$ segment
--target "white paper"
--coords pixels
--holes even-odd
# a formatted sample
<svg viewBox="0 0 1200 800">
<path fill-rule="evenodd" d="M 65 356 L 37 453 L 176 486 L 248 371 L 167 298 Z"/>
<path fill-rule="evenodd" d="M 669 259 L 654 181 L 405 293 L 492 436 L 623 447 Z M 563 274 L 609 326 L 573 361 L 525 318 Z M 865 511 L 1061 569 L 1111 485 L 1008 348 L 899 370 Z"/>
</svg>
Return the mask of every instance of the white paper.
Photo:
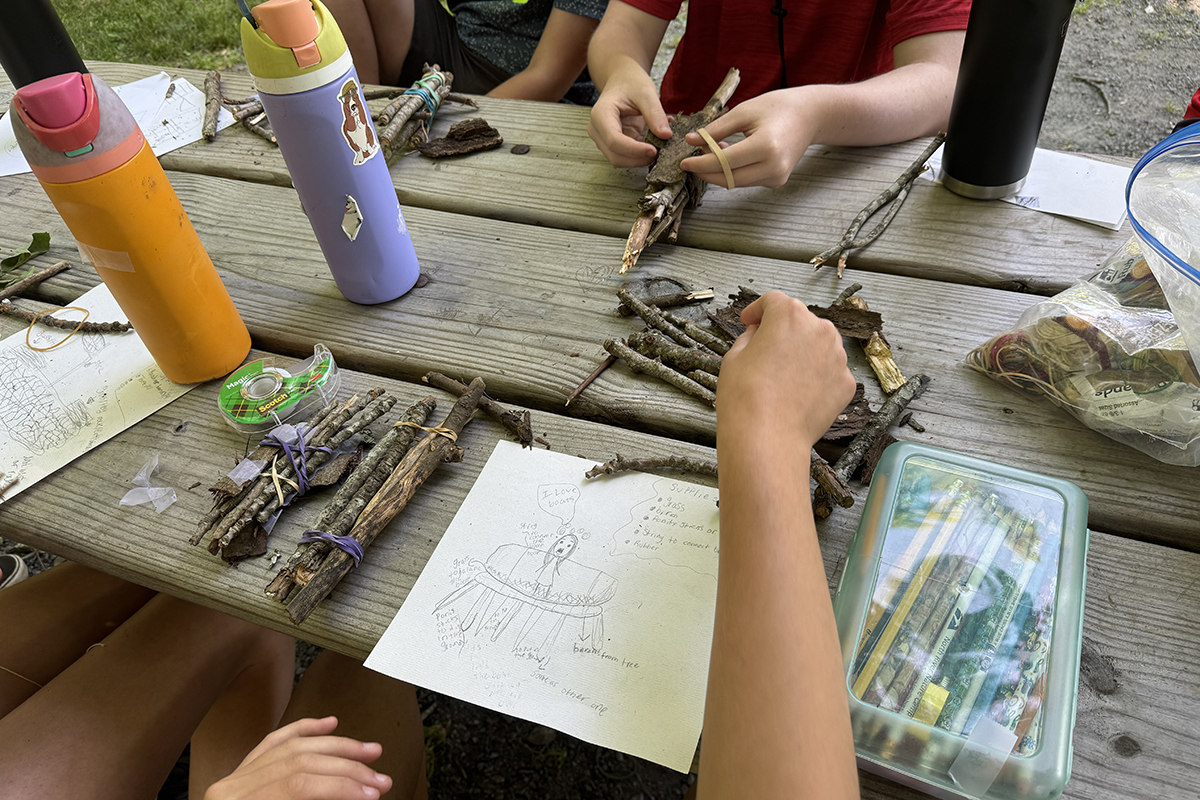
<svg viewBox="0 0 1200 800">
<path fill-rule="evenodd" d="M 0 472 L 19 476 L 19 482 L 0 497 L 0 504 L 191 390 L 192 386 L 171 383 L 162 373 L 135 332 L 112 334 L 75 334 L 65 344 L 47 352 L 36 352 L 26 345 L 25 329 L 0 342 Z M 90 322 L 127 321 L 105 285 L 98 285 L 71 304 L 90 310 Z M 69 332 L 37 325 L 29 333 L 30 342 L 43 348 L 63 339 Z M 64 312 L 56 316 L 78 320 L 78 312 Z M 114 478 L 114 494 L 123 489 Z"/>
<path fill-rule="evenodd" d="M 161 72 L 157 75 L 113 88 L 135 118 L 156 157 L 201 139 L 205 102 L 204 93 L 182 77 L 172 81 L 166 72 Z M 0 176 L 18 174 L 31 171 L 18 145 L 12 129 L 11 114 L 6 114 L 0 121 Z M 218 131 L 235 123 L 231 113 L 222 107 L 218 119 Z"/>
<path fill-rule="evenodd" d="M 691 765 L 701 728 L 715 605 L 718 546 L 717 490 L 660 476 L 631 474 L 589 481 L 583 477 L 593 462 L 501 441 L 496 448 L 399 612 L 365 663 L 385 674 L 686 772 Z"/>
<path fill-rule="evenodd" d="M 1028 175 L 1019 193 L 1003 198 L 1007 202 L 1037 211 L 1068 217 L 1113 230 L 1120 229 L 1126 216 L 1125 187 L 1131 172 L 1130 168 L 1098 161 L 1077 155 L 1036 148 Z M 943 148 L 939 148 L 931 157 L 928 163 L 931 168 L 923 174 L 928 179 L 941 184 L 941 164 Z"/>
</svg>

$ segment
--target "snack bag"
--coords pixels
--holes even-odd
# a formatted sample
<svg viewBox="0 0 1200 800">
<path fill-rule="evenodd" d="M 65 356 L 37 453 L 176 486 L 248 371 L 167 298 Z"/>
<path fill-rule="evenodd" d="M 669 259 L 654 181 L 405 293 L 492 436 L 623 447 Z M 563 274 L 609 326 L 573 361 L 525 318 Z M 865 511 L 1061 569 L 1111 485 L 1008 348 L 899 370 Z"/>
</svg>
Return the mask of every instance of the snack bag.
<svg viewBox="0 0 1200 800">
<path fill-rule="evenodd" d="M 1184 336 L 1137 238 L 1132 238 L 1104 262 L 1099 271 L 1073 287 L 1026 310 L 1014 329 L 991 339 L 967 355 L 967 364 L 1009 386 L 1045 396 L 1093 429 L 1169 464 L 1200 466 L 1200 377 Z"/>
</svg>

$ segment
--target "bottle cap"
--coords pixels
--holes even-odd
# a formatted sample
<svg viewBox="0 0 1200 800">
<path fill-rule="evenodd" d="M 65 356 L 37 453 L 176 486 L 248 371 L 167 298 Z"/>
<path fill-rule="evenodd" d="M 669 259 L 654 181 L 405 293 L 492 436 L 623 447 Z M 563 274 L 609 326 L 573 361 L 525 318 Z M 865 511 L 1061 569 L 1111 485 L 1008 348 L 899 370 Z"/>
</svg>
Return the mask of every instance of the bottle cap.
<svg viewBox="0 0 1200 800">
<path fill-rule="evenodd" d="M 14 105 L 22 121 L 37 140 L 52 150 L 72 156 L 89 152 L 99 132 L 101 122 L 92 75 L 68 74 L 39 80 L 17 90 Z"/>
<path fill-rule="evenodd" d="M 46 128 L 63 128 L 77 121 L 84 113 L 87 103 L 86 92 L 81 74 L 76 72 L 47 78 L 32 83 L 18 91 L 27 113 L 33 121 Z"/>
<path fill-rule="evenodd" d="M 268 0 L 251 11 L 261 30 L 277 45 L 291 49 L 300 68 L 310 67 L 320 62 L 321 55 L 315 41 L 320 33 L 320 27 L 310 0 Z"/>
</svg>

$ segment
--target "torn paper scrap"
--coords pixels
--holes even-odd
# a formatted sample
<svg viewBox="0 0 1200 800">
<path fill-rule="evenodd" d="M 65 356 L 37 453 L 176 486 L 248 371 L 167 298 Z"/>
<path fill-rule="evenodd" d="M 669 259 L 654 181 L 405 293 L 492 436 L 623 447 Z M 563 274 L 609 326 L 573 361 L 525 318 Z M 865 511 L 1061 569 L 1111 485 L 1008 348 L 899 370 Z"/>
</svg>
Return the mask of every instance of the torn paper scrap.
<svg viewBox="0 0 1200 800">
<path fill-rule="evenodd" d="M 686 772 L 691 765 L 701 728 L 715 605 L 718 546 L 717 489 L 659 476 L 634 473 L 609 481 L 584 481 L 584 473 L 595 464 L 587 460 L 501 441 L 496 448 L 403 605 L 365 664 L 385 674 Z"/>
</svg>

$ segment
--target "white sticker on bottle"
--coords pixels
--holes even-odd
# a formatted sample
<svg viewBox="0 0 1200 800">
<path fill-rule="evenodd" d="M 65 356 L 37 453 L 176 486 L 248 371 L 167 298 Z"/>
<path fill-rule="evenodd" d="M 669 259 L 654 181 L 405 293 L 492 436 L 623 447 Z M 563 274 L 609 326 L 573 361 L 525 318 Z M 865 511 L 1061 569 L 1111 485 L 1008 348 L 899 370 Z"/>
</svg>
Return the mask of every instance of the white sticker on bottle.
<svg viewBox="0 0 1200 800">
<path fill-rule="evenodd" d="M 342 223 L 342 228 L 349 240 L 353 242 L 356 238 L 360 230 L 363 223 L 363 216 L 355 199 L 350 195 L 346 195 L 344 213 Z"/>
<path fill-rule="evenodd" d="M 113 251 L 86 244 L 81 241 L 77 242 L 81 260 L 91 263 L 94 267 L 133 273 L 135 270 L 128 252 L 122 251 Z"/>
<path fill-rule="evenodd" d="M 345 140 L 354 155 L 353 165 L 359 165 L 369 160 L 380 151 L 378 137 L 372 123 L 358 83 L 352 78 L 345 81 L 338 93 L 343 118 L 342 133 Z"/>
</svg>

